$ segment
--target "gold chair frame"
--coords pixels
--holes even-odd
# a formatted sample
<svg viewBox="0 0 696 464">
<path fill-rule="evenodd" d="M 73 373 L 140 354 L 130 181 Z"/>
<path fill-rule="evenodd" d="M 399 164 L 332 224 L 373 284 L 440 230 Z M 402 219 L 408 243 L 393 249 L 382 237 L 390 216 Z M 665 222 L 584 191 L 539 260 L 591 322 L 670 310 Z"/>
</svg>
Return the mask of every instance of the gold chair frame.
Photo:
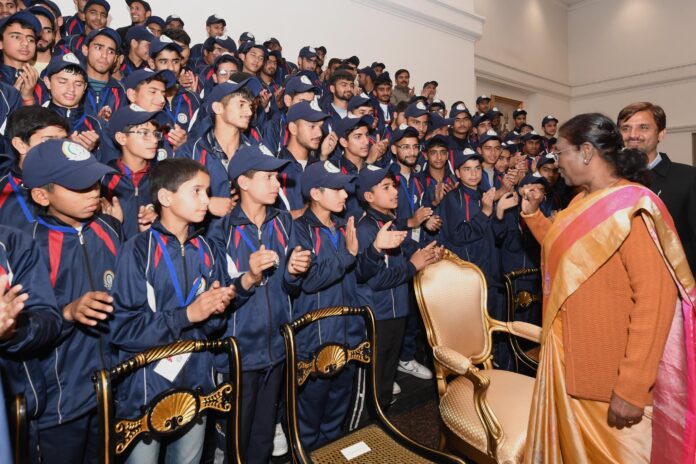
<svg viewBox="0 0 696 464">
<path fill-rule="evenodd" d="M 482 285 L 480 304 L 483 327 L 485 334 L 484 349 L 479 355 L 469 358 L 441 345 L 442 341 L 438 339 L 423 290 L 423 279 L 428 268 L 418 272 L 414 279 L 414 287 L 418 305 L 424 324 L 428 341 L 434 353 L 434 364 L 438 390 L 440 398 L 447 392 L 449 377 L 462 375 L 474 385 L 474 396 L 473 401 L 477 415 L 485 431 L 487 439 L 487 449 L 485 454 L 475 447 L 456 436 L 442 423 L 442 431 L 439 448 L 443 449 L 447 447 L 461 453 L 477 462 L 497 463 L 498 448 L 503 440 L 504 432 L 498 419 L 487 401 L 487 391 L 491 381 L 482 374 L 477 366 L 487 369 L 493 369 L 492 345 L 494 332 L 501 332 L 539 343 L 541 336 L 541 328 L 521 321 L 502 322 L 491 317 L 487 310 L 487 302 L 486 279 L 480 269 L 472 263 L 463 260 L 450 250 L 445 249 L 443 259 L 455 264 L 459 267 L 476 273 Z"/>
<path fill-rule="evenodd" d="M 28 441 L 29 431 L 27 407 L 25 396 L 21 394 L 16 394 L 8 404 L 8 419 L 12 444 L 13 460 L 14 464 L 20 464 L 27 463 L 29 459 L 28 452 Z"/>
<path fill-rule="evenodd" d="M 194 420 L 207 411 L 213 411 L 225 414 L 227 418 L 228 461 L 240 464 L 238 431 L 239 427 L 240 371 L 240 359 L 238 347 L 233 337 L 209 341 L 199 340 L 185 340 L 147 350 L 140 353 L 110 369 L 97 370 L 92 377 L 96 393 L 100 438 L 100 462 L 107 464 L 115 463 L 139 439 L 151 437 L 161 439 L 179 433 L 193 425 Z M 231 381 L 222 383 L 210 395 L 184 388 L 172 388 L 153 398 L 143 409 L 143 414 L 136 419 L 115 418 L 112 391 L 112 384 L 131 374 L 137 370 L 150 364 L 172 356 L 194 352 L 228 353 Z"/>
<path fill-rule="evenodd" d="M 452 463 L 465 464 L 458 458 L 440 451 L 429 448 L 414 441 L 402 433 L 387 419 L 379 405 L 375 380 L 375 346 L 376 340 L 374 315 L 368 306 L 360 307 L 334 306 L 321 309 L 306 314 L 289 324 L 284 324 L 281 330 L 284 337 L 286 352 L 286 417 L 288 422 L 289 438 L 293 463 L 308 464 L 314 463 L 313 454 L 335 444 L 346 445 L 360 440 L 361 433 L 369 434 L 377 428 L 390 440 L 416 455 L 415 460 L 402 460 L 397 456 L 391 456 L 391 460 L 382 458 L 377 462 L 374 455 L 363 460 L 359 457 L 349 462 L 358 464 L 365 462 L 395 463 L 415 462 Z M 301 443 L 297 414 L 297 400 L 298 390 L 308 378 L 315 376 L 321 378 L 330 377 L 339 373 L 350 362 L 366 365 L 367 381 L 366 402 L 368 413 L 373 420 L 372 424 L 357 430 L 338 440 L 310 453 Z M 309 362 L 296 359 L 295 334 L 303 328 L 322 319 L 336 316 L 361 316 L 365 323 L 368 338 L 353 348 L 335 344 L 325 344 L 317 348 Z"/>
</svg>

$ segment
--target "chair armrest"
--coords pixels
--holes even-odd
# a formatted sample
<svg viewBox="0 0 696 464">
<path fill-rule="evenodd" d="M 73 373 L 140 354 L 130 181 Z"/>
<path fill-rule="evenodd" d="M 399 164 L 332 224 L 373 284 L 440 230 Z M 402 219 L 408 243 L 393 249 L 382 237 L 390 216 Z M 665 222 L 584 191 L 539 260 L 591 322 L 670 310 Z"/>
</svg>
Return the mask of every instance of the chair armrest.
<svg viewBox="0 0 696 464">
<path fill-rule="evenodd" d="M 436 360 L 449 370 L 459 375 L 465 375 L 470 369 L 472 365 L 470 359 L 454 350 L 443 346 L 433 346 L 433 354 Z"/>
<path fill-rule="evenodd" d="M 536 343 L 541 343 L 542 328 L 538 326 L 526 322 L 518 321 L 514 321 L 508 322 L 506 324 L 509 333 L 515 336 L 517 336 Z"/>
</svg>

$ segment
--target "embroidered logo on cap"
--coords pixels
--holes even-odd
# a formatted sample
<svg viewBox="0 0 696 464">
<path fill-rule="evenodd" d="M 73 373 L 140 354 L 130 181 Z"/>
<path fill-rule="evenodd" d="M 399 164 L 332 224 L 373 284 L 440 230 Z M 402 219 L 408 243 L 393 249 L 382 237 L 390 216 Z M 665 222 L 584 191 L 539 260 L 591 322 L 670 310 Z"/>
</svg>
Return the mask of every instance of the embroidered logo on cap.
<svg viewBox="0 0 696 464">
<path fill-rule="evenodd" d="M 369 99 L 369 96 L 365 93 L 364 92 L 360 94 L 360 97 L 365 99 Z"/>
<path fill-rule="evenodd" d="M 315 97 L 310 103 L 310 108 L 314 110 L 315 111 L 321 111 L 321 109 L 319 106 L 317 99 Z"/>
<path fill-rule="evenodd" d="M 222 19 L 218 14 L 214 14 L 213 17 L 213 18 L 218 19 Z"/>
<path fill-rule="evenodd" d="M 469 148 L 465 148 L 463 151 L 463 154 L 466 155 L 475 155 L 476 153 L 476 152 Z"/>
<path fill-rule="evenodd" d="M 81 145 L 73 142 L 66 141 L 62 145 L 62 151 L 66 158 L 72 161 L 84 161 L 90 158 L 91 154 L 88 150 Z"/>
<path fill-rule="evenodd" d="M 173 40 L 167 36 L 165 35 L 161 35 L 159 38 L 160 42 L 167 43 L 173 43 Z"/>
<path fill-rule="evenodd" d="M 305 84 L 308 85 L 312 85 L 311 81 L 310 80 L 307 75 L 303 75 L 300 77 L 300 81 Z"/>
<path fill-rule="evenodd" d="M 490 129 L 486 132 L 486 135 L 491 136 L 496 136 L 498 135 L 494 130 Z"/>
<path fill-rule="evenodd" d="M 72 53 L 68 53 L 64 55 L 63 56 L 62 60 L 65 62 L 71 63 L 76 65 L 80 65 L 80 62 L 78 58 Z"/>
<path fill-rule="evenodd" d="M 167 159 L 167 153 L 166 149 L 162 148 L 161 148 L 157 150 L 157 160 L 160 161 Z"/>
<path fill-rule="evenodd" d="M 258 146 L 260 151 L 265 155 L 273 157 L 274 156 L 272 152 L 263 144 L 261 144 Z"/>
<path fill-rule="evenodd" d="M 225 41 L 229 39 L 229 36 L 227 35 L 222 35 L 217 38 L 218 40 Z"/>
<path fill-rule="evenodd" d="M 255 36 L 253 34 L 249 33 L 247 33 L 247 38 L 251 40 L 255 40 Z"/>
<path fill-rule="evenodd" d="M 329 161 L 325 161 L 324 163 L 324 167 L 327 172 L 332 173 L 340 173 L 340 170 L 330 162 Z"/>
<path fill-rule="evenodd" d="M 406 130 L 409 127 L 408 124 L 402 124 L 399 126 L 399 130 L 404 131 L 402 130 Z"/>
<path fill-rule="evenodd" d="M 547 114 L 546 119 L 557 119 L 552 115 L 548 115 Z"/>
<path fill-rule="evenodd" d="M 423 102 L 419 102 L 416 104 L 416 108 L 420 110 L 425 110 L 427 109 L 424 103 Z"/>
<path fill-rule="evenodd" d="M 370 171 L 379 171 L 381 168 L 378 167 L 370 164 L 369 164 L 365 167 Z"/>
<path fill-rule="evenodd" d="M 465 104 L 461 103 L 456 106 L 456 108 L 457 110 L 462 111 L 466 110 L 467 108 Z"/>
<path fill-rule="evenodd" d="M 308 51 L 311 53 L 316 53 L 316 49 L 315 51 L 314 47 L 310 47 L 312 46 L 308 47 Z"/>
<path fill-rule="evenodd" d="M 485 95 L 482 95 L 478 98 L 481 99 L 490 99 L 487 95 L 483 94 Z"/>
</svg>

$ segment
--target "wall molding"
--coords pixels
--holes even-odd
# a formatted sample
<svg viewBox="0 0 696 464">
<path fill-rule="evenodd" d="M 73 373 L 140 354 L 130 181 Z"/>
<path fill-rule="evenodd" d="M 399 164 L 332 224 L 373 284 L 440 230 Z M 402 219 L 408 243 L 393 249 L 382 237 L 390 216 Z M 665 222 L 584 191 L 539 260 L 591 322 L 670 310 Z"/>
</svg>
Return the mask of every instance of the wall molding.
<svg viewBox="0 0 696 464">
<path fill-rule="evenodd" d="M 576 84 L 571 85 L 573 99 L 580 99 L 601 96 L 613 93 L 637 89 L 643 87 L 653 87 L 696 80 L 696 63 L 688 63 L 679 65 L 646 71 L 639 73 L 613 77 L 586 83 Z"/>
<path fill-rule="evenodd" d="M 475 76 L 501 84 L 519 88 L 526 91 L 533 91 L 540 93 L 568 99 L 571 97 L 571 87 L 566 83 L 550 79 L 535 73 L 529 72 L 510 65 L 475 54 Z"/>
<path fill-rule="evenodd" d="M 684 133 L 696 133 L 696 124 L 692 124 L 694 125 L 685 125 L 671 126 L 673 127 L 667 126 L 667 134 Z"/>
<path fill-rule="evenodd" d="M 351 0 L 354 2 L 424 26 L 468 41 L 473 43 L 482 36 L 485 18 L 474 13 L 454 6 L 449 3 L 439 0 L 427 0 L 433 7 L 427 12 L 407 6 L 408 2 L 398 2 L 390 0 Z M 414 5 L 426 6 L 422 1 L 410 2 Z"/>
</svg>

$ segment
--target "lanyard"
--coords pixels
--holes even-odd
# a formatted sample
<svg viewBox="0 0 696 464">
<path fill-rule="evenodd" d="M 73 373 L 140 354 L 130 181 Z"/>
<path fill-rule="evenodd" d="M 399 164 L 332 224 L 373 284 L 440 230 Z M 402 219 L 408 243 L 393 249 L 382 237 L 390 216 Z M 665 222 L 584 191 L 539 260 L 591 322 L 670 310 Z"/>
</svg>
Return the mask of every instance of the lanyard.
<svg viewBox="0 0 696 464">
<path fill-rule="evenodd" d="M 340 230 L 337 226 L 335 229 L 335 233 L 332 234 L 330 230 L 328 228 L 324 227 L 320 227 L 319 230 L 325 232 L 326 235 L 328 235 L 335 250 L 338 250 L 338 245 L 340 234 Z"/>
<path fill-rule="evenodd" d="M 48 223 L 43 219 L 37 216 L 36 221 L 50 230 L 52 230 L 64 233 L 73 234 L 79 235 L 84 226 L 84 223 L 81 224 L 79 231 L 73 227 L 65 226 L 53 225 Z"/>
<path fill-rule="evenodd" d="M 20 206 L 25 216 L 29 223 L 33 223 L 33 216 L 29 210 L 25 200 L 22 195 L 16 182 L 13 176 L 10 174 L 8 177 L 9 182 Z"/>
<path fill-rule="evenodd" d="M 73 127 L 73 131 L 76 131 L 85 121 L 88 115 L 85 113 L 78 121 Z"/>
<path fill-rule="evenodd" d="M 252 253 L 257 252 L 258 248 L 249 238 L 244 231 L 244 225 L 240 226 L 236 226 L 235 229 L 238 234 L 252 251 Z M 268 244 L 266 247 L 268 250 L 272 249 L 271 245 L 273 236 L 273 232 L 276 226 L 276 220 L 275 218 L 270 222 L 268 222 L 266 228 L 267 228 Z"/>
<path fill-rule="evenodd" d="M 410 190 L 409 189 L 406 184 L 407 184 L 406 178 L 399 173 L 400 180 L 400 184 L 404 191 L 405 191 L 405 195 L 410 207 L 411 214 L 415 213 L 415 201 L 413 197 L 414 196 L 412 191 L 415 186 L 416 181 L 414 178 L 414 184 Z"/>
<path fill-rule="evenodd" d="M 183 99 L 183 95 L 180 95 L 178 101 L 175 112 L 173 114 L 168 108 L 166 104 L 165 107 L 165 114 L 172 120 L 175 125 L 179 123 L 177 119 L 181 106 Z"/>
<path fill-rule="evenodd" d="M 170 279 L 174 287 L 179 304 L 182 309 L 190 305 L 195 297 L 199 286 L 205 272 L 204 264 L 205 260 L 202 243 L 199 247 L 201 274 L 194 282 L 185 300 L 175 271 L 174 266 L 168 251 L 158 231 L 152 230 L 152 234 L 157 242 L 162 251 L 162 255 L 169 272 Z M 181 257 L 185 260 L 185 255 Z"/>
</svg>

